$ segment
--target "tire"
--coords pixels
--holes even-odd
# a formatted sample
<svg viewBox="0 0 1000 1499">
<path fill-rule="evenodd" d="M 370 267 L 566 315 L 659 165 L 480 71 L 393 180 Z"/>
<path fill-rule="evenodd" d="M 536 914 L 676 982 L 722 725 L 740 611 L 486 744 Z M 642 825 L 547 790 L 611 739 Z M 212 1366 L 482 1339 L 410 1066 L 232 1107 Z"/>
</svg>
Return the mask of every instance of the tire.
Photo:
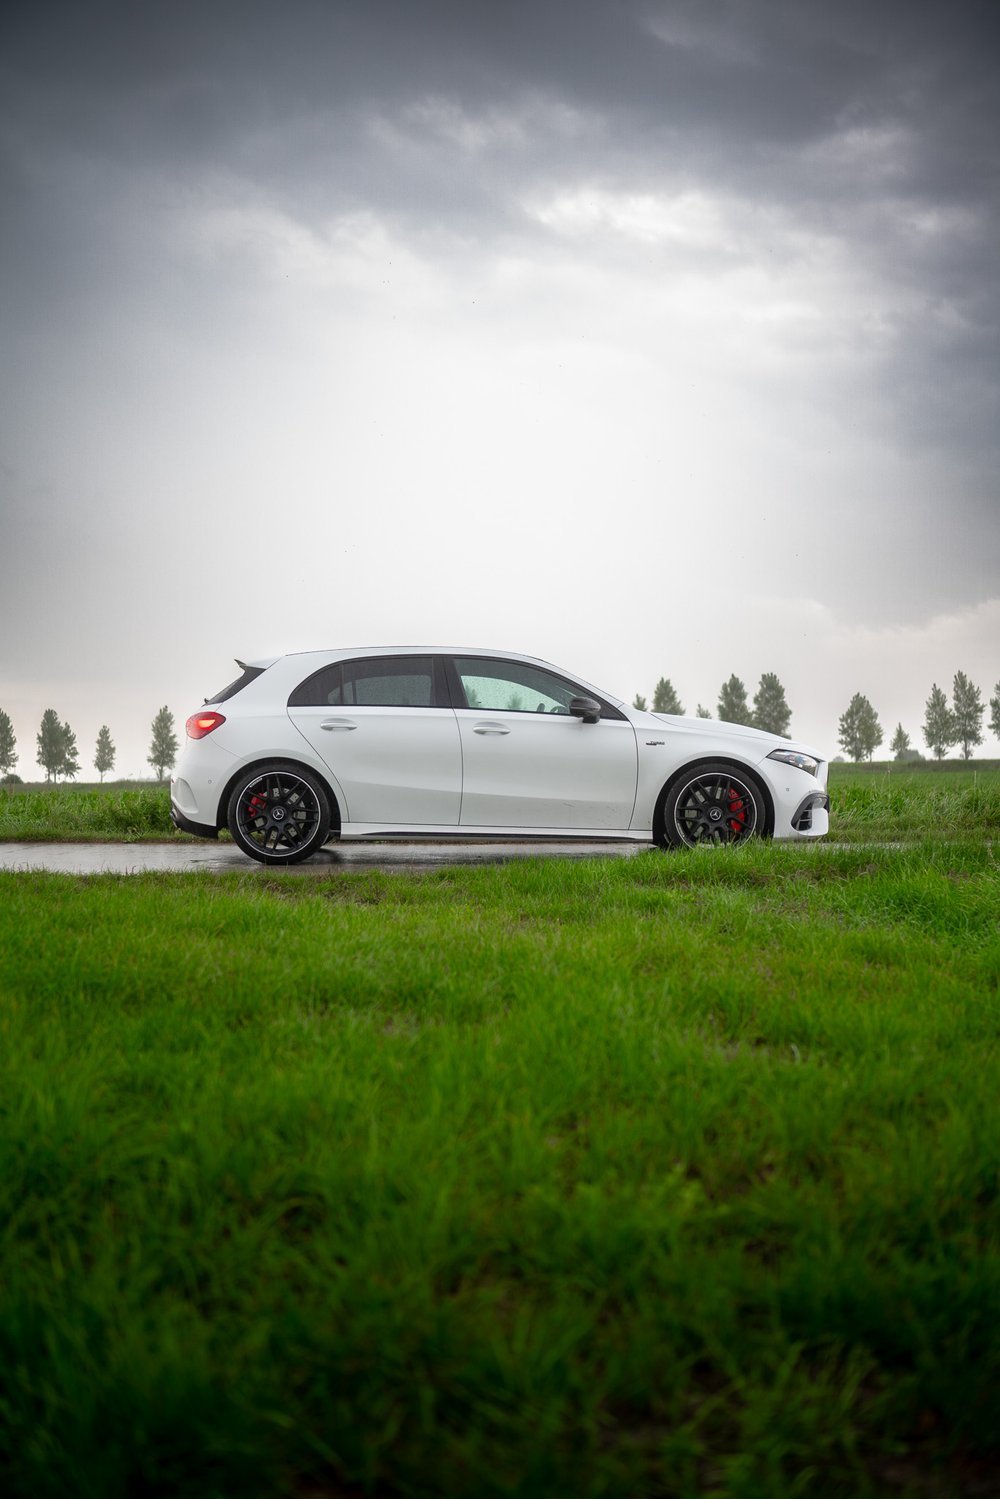
<svg viewBox="0 0 1000 1499">
<path fill-rule="evenodd" d="M 658 840 L 666 847 L 692 847 L 741 844 L 766 832 L 766 803 L 760 784 L 748 771 L 720 763 L 695 766 L 680 775 L 665 795 L 659 820 Z"/>
<path fill-rule="evenodd" d="M 264 864 L 287 865 L 304 861 L 327 841 L 331 824 L 331 811 L 327 792 L 315 776 L 301 767 L 280 762 L 248 770 L 236 783 L 229 799 L 227 821 L 233 840 L 243 853 Z"/>
</svg>

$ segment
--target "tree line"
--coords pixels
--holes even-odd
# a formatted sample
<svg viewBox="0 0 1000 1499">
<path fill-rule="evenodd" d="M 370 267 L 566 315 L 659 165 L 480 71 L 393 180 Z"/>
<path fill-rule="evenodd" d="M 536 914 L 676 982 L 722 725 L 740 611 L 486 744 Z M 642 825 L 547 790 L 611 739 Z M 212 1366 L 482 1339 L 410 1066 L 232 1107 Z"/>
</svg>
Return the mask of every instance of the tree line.
<svg viewBox="0 0 1000 1499">
<path fill-rule="evenodd" d="M 983 743 L 983 719 L 986 709 L 981 692 L 961 670 L 954 676 L 951 703 L 935 682 L 926 703 L 922 731 L 925 745 L 941 760 L 950 748 L 960 744 L 964 759 L 970 758 L 974 748 Z M 788 735 L 792 716 L 781 682 L 774 673 L 763 673 L 751 704 L 744 683 L 734 674 L 720 687 L 716 715 L 722 721 L 754 727 L 782 737 Z M 50 707 L 43 714 L 36 740 L 38 764 L 46 771 L 46 781 L 77 777 L 81 766 L 75 731 Z M 852 761 L 870 760 L 885 738 L 876 710 L 866 696 L 857 692 L 838 721 L 838 742 Z M 147 759 L 160 781 L 175 764 L 179 747 L 172 713 L 164 705 L 152 720 L 150 749 Z M 10 716 L 0 708 L 0 777 L 10 780 L 17 759 L 16 740 Z M 651 711 L 681 715 L 686 712 L 670 679 L 660 678 L 653 691 Z M 116 751 L 108 726 L 100 727 L 92 761 L 101 778 L 115 767 Z M 920 759 L 901 723 L 897 725 L 889 747 L 896 760 Z M 1000 739 L 1000 681 L 989 701 L 991 731 Z M 637 693 L 632 706 L 647 711 L 647 698 Z M 708 719 L 713 715 L 699 702 L 695 716 Z"/>
<path fill-rule="evenodd" d="M 61 721 L 55 709 L 49 708 L 44 711 L 36 738 L 36 761 L 45 771 L 46 781 L 58 783 L 60 777 L 74 779 L 80 772 L 79 750 L 75 733 L 67 722 Z M 174 717 L 165 705 L 158 712 L 151 723 L 151 744 L 147 760 L 156 772 L 157 779 L 162 780 L 166 770 L 172 769 L 176 761 L 179 745 L 174 729 Z M 0 708 L 0 776 L 9 781 L 19 779 L 12 774 L 17 759 L 16 741 L 11 718 Z M 98 733 L 92 762 L 103 784 L 104 775 L 115 767 L 116 751 L 108 725 L 102 725 Z"/>
<path fill-rule="evenodd" d="M 954 675 L 950 705 L 944 691 L 935 683 L 926 702 L 922 732 L 925 744 L 939 761 L 955 745 L 961 746 L 963 758 L 969 759 L 974 748 L 983 743 L 983 718 L 986 710 L 981 691 L 961 670 Z M 851 760 L 871 759 L 875 750 L 883 741 L 883 731 L 877 714 L 868 698 L 857 692 L 840 718 L 838 740 Z M 923 758 L 912 746 L 908 735 L 899 722 L 889 746 L 895 760 L 910 760 Z M 1000 738 L 1000 681 L 990 702 L 990 730 Z"/>
<path fill-rule="evenodd" d="M 751 705 L 745 685 L 734 673 L 720 688 L 716 716 L 723 721 L 759 728 L 782 737 L 788 735 L 792 715 L 781 683 L 775 673 L 763 673 Z M 661 678 L 654 687 L 651 712 L 682 715 L 686 712 L 669 678 Z M 647 699 L 638 693 L 633 702 L 634 708 L 647 711 Z M 708 719 L 712 717 L 711 712 L 699 702 L 695 716 Z"/>
<path fill-rule="evenodd" d="M 981 692 L 961 670 L 954 677 L 951 704 L 943 690 L 934 683 L 926 704 L 922 730 L 925 744 L 939 760 L 955 745 L 961 745 L 963 758 L 970 759 L 973 749 L 984 742 L 982 721 L 986 711 Z M 780 736 L 788 735 L 792 718 L 783 687 L 775 673 L 763 673 L 751 705 L 744 683 L 734 674 L 720 687 L 716 717 L 727 722 L 755 727 Z M 838 742 L 852 761 L 870 760 L 885 736 L 877 714 L 868 698 L 857 692 L 838 721 Z M 669 678 L 661 678 L 654 689 L 651 711 L 681 715 L 686 712 Z M 921 759 L 902 724 L 898 723 L 889 747 L 896 760 Z M 989 701 L 991 731 L 1000 739 L 1000 681 Z M 637 693 L 632 706 L 647 711 L 647 698 Z M 696 717 L 711 718 L 709 710 L 698 703 Z"/>
</svg>

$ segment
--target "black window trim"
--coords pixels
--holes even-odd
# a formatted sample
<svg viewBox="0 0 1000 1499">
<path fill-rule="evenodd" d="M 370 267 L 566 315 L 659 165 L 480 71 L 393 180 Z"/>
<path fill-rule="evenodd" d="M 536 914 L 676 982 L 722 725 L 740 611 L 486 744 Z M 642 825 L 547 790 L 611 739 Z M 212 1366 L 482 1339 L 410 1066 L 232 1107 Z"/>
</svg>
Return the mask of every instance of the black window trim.
<svg viewBox="0 0 1000 1499">
<path fill-rule="evenodd" d="M 591 689 L 542 664 L 502 655 L 490 655 L 480 652 L 472 652 L 458 657 L 450 656 L 446 658 L 447 677 L 452 696 L 452 706 L 457 709 L 469 710 L 470 706 L 466 698 L 457 666 L 457 658 L 469 661 L 501 662 L 516 666 L 527 666 L 546 673 L 557 681 L 573 689 L 573 695 L 593 697 L 601 706 L 601 719 L 629 722 L 625 715 L 612 704 Z M 482 713 L 516 711 L 530 712 L 529 710 L 489 709 L 479 709 Z"/>
</svg>

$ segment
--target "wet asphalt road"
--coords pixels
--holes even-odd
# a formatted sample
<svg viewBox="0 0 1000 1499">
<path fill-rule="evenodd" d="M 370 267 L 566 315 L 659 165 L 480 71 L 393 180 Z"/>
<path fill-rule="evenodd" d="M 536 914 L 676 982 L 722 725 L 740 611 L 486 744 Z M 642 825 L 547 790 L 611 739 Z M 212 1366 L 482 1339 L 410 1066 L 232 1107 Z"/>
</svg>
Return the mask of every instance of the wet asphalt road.
<svg viewBox="0 0 1000 1499">
<path fill-rule="evenodd" d="M 332 844 L 301 864 L 288 866 L 288 871 L 310 877 L 370 869 L 408 871 L 463 865 L 500 864 L 533 856 L 566 859 L 631 857 L 651 845 L 622 842 L 569 841 L 527 844 L 511 842 L 395 843 Z M 272 868 L 247 858 L 231 844 L 207 842 L 203 844 L 111 843 L 93 844 L 0 842 L 0 869 L 20 871 L 37 870 L 74 874 L 110 873 L 131 874 L 149 871 L 268 872 Z"/>
</svg>

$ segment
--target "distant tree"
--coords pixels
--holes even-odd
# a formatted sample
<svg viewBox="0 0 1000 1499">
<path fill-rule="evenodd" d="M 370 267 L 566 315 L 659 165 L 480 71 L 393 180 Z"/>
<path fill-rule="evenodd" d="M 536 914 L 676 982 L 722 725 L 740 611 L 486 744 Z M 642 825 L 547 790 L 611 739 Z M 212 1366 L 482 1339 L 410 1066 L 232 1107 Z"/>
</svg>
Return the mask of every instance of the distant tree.
<svg viewBox="0 0 1000 1499">
<path fill-rule="evenodd" d="M 684 715 L 684 709 L 674 688 L 669 679 L 662 678 L 657 682 L 654 692 L 652 706 L 652 712 L 680 715 Z"/>
<path fill-rule="evenodd" d="M 860 693 L 856 693 L 839 721 L 838 741 L 853 761 L 857 762 L 864 758 L 871 759 L 875 749 L 883 741 L 883 732 L 876 713 L 869 700 Z"/>
<path fill-rule="evenodd" d="M 911 742 L 908 734 L 904 731 L 901 722 L 898 722 L 889 747 L 895 760 L 900 761 L 905 760 L 911 751 Z"/>
<path fill-rule="evenodd" d="M 996 686 L 995 694 L 990 700 L 991 717 L 990 720 L 990 727 L 995 736 L 1000 737 L 1000 681 Z"/>
<path fill-rule="evenodd" d="M 17 760 L 16 749 L 16 741 L 11 720 L 9 716 L 4 710 L 0 710 L 0 774 L 5 774 L 11 772 Z"/>
<path fill-rule="evenodd" d="M 177 758 L 178 741 L 174 731 L 174 717 L 165 705 L 159 710 L 151 725 L 152 737 L 148 762 L 155 769 L 158 781 L 164 779 L 164 770 L 173 768 Z"/>
<path fill-rule="evenodd" d="M 925 717 L 922 731 L 925 742 L 939 760 L 943 758 L 947 751 L 956 741 L 957 737 L 954 719 L 943 690 L 934 683 L 925 707 Z"/>
<path fill-rule="evenodd" d="M 647 711 L 647 699 L 642 695 L 638 693 L 633 701 L 633 707 L 641 711 Z"/>
<path fill-rule="evenodd" d="M 50 708 L 44 711 L 36 739 L 37 747 L 37 763 L 46 770 L 46 780 L 57 780 L 63 764 L 63 741 L 62 726 L 55 711 Z"/>
<path fill-rule="evenodd" d="M 972 749 L 983 743 L 982 720 L 985 709 L 979 688 L 973 685 L 963 671 L 957 671 L 953 681 L 953 704 L 952 713 L 955 729 L 955 740 L 962 745 L 963 759 L 971 758 Z"/>
<path fill-rule="evenodd" d="M 60 769 L 64 775 L 74 778 L 80 770 L 79 755 L 75 734 L 67 721 L 60 725 L 62 740 L 62 761 Z"/>
<path fill-rule="evenodd" d="M 115 746 L 112 742 L 108 726 L 101 726 L 95 746 L 94 765 L 100 775 L 103 784 L 104 774 L 114 768 L 116 752 Z"/>
<path fill-rule="evenodd" d="M 742 681 L 734 674 L 721 686 L 717 708 L 718 718 L 723 721 L 748 726 L 753 725 L 753 711 L 748 700 L 746 688 Z"/>
<path fill-rule="evenodd" d="M 761 676 L 753 707 L 753 726 L 775 735 L 784 737 L 788 735 L 791 717 L 791 713 L 786 701 L 784 689 L 776 675 L 772 673 L 765 673 Z"/>
<path fill-rule="evenodd" d="M 696 710 L 696 715 L 698 718 L 711 719 L 712 715 L 708 709 L 699 703 Z"/>
</svg>

